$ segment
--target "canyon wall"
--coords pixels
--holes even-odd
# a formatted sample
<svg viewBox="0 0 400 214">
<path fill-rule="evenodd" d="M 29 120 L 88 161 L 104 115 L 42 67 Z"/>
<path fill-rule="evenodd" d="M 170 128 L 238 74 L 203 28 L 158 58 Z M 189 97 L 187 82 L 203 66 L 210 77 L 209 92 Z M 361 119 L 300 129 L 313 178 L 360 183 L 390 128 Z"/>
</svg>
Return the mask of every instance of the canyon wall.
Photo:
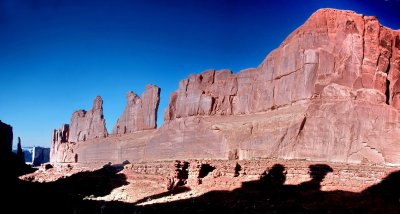
<svg viewBox="0 0 400 214">
<path fill-rule="evenodd" d="M 141 98 L 133 93 L 128 93 L 128 104 L 110 136 L 106 136 L 86 138 L 71 129 L 65 148 L 54 153 L 70 156 L 74 155 L 75 159 L 68 158 L 54 159 L 60 162 L 107 162 L 167 160 L 180 159 L 243 159 L 266 158 L 303 159 L 314 161 L 400 165 L 400 142 L 399 87 L 397 82 L 400 75 L 400 33 L 380 25 L 376 17 L 366 16 L 354 12 L 331 9 L 321 9 L 316 12 L 301 26 L 292 33 L 278 48 L 271 52 L 257 68 L 246 69 L 235 73 L 229 70 L 208 70 L 198 74 L 193 74 L 179 83 L 178 90 L 171 95 L 169 104 L 164 114 L 164 125 L 155 131 L 155 111 L 158 105 L 159 87 L 149 87 Z M 71 124 L 76 121 L 71 119 Z"/>
</svg>

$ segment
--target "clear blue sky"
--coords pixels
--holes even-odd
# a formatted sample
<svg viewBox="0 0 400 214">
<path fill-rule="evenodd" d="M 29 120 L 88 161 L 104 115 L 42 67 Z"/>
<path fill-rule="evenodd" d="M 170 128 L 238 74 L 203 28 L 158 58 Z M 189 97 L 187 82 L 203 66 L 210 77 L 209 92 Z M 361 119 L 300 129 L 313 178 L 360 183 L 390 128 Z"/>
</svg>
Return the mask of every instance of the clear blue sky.
<svg viewBox="0 0 400 214">
<path fill-rule="evenodd" d="M 147 83 L 155 84 L 162 88 L 158 124 L 162 123 L 164 110 L 168 104 L 169 96 L 176 89 L 180 80 L 187 77 L 191 73 L 199 73 L 208 68 L 218 69 L 227 68 L 236 72 L 247 67 L 256 67 L 272 49 L 276 48 L 290 33 L 303 23 L 317 9 L 327 7 L 353 10 L 359 13 L 377 16 L 383 24 L 393 29 L 400 29 L 400 0 L 350 1 L 328 0 L 294 0 L 264 1 L 238 0 L 158 1 L 144 0 L 140 1 L 106 0 L 0 0 L 0 120 L 14 126 L 14 143 L 17 136 L 21 137 L 24 146 L 50 146 L 52 130 L 59 127 L 63 123 L 69 123 L 72 112 L 78 109 L 90 109 L 95 95 L 102 95 L 104 102 L 104 112 L 109 133 L 124 109 L 126 102 L 125 93 L 131 90 L 141 95 Z"/>
</svg>

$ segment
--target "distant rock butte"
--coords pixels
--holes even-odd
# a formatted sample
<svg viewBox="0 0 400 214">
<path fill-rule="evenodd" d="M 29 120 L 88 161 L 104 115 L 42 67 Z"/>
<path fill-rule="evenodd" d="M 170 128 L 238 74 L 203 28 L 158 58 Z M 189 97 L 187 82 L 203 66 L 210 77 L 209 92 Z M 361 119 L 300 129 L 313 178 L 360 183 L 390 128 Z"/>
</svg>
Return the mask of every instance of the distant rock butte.
<svg viewBox="0 0 400 214">
<path fill-rule="evenodd" d="M 111 135 L 107 137 L 101 106 L 95 104 L 90 113 L 74 113 L 67 142 L 69 150 L 59 150 L 51 154 L 78 157 L 71 161 L 86 162 L 102 161 L 107 162 L 164 160 L 179 159 L 242 159 L 265 158 L 304 159 L 319 161 L 400 165 L 400 80 L 400 32 L 381 26 L 376 17 L 365 16 L 349 11 L 330 9 L 321 9 L 316 12 L 300 27 L 296 30 L 256 68 L 252 68 L 233 73 L 229 70 L 207 70 L 200 74 L 193 74 L 180 82 L 178 90 L 171 95 L 169 104 L 164 114 L 164 125 L 156 130 L 155 120 L 159 97 L 159 88 L 155 86 L 148 86 L 141 99 L 132 92 L 128 93 L 128 104 L 123 114 L 119 119 Z M 71 158 L 51 159 L 56 162 L 70 162 Z"/>
<path fill-rule="evenodd" d="M 41 164 L 49 162 L 50 148 L 38 147 L 33 147 L 32 152 L 32 165 L 35 166 L 40 166 Z"/>
</svg>

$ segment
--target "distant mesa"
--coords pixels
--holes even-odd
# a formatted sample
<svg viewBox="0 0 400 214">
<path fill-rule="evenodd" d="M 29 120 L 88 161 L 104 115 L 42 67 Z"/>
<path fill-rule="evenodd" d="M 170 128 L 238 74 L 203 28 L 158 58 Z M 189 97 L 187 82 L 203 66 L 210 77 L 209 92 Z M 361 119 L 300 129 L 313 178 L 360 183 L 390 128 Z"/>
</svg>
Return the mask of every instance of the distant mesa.
<svg viewBox="0 0 400 214">
<path fill-rule="evenodd" d="M 278 48 L 272 51 L 257 68 L 250 68 L 234 73 L 229 70 L 208 70 L 198 74 L 192 74 L 180 82 L 177 91 L 171 94 L 169 104 L 164 113 L 164 122 L 161 128 L 156 129 L 156 115 L 161 92 L 157 86 L 149 85 L 141 97 L 132 92 L 127 94 L 127 105 L 110 135 L 106 131 L 101 98 L 97 96 L 92 109 L 87 112 L 82 110 L 73 113 L 69 127 L 65 125 L 54 131 L 51 158 L 51 162 L 121 162 L 125 160 L 132 162 L 158 160 L 193 159 L 235 159 L 274 158 L 351 163 L 368 163 L 392 165 L 400 165 L 400 80 L 400 32 L 381 26 L 376 17 L 366 16 L 350 11 L 331 9 L 322 9 L 315 12 L 306 22 L 287 37 Z"/>
</svg>

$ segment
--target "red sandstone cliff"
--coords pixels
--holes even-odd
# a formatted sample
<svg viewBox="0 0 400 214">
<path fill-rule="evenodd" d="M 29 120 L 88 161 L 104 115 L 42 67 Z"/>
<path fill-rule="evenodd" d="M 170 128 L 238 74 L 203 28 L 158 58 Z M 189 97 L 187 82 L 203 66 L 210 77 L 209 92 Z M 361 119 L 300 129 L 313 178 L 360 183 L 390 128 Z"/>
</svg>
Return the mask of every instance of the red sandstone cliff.
<svg viewBox="0 0 400 214">
<path fill-rule="evenodd" d="M 117 123 L 113 129 L 112 134 L 123 134 L 132 133 L 136 131 L 151 129 L 155 129 L 157 125 L 156 124 L 157 112 L 159 101 L 160 92 L 160 88 L 154 85 L 148 85 L 144 93 L 142 94 L 142 98 L 137 95 L 133 92 L 128 92 L 127 97 L 127 105 L 123 113 L 119 119 L 118 119 Z"/>
<path fill-rule="evenodd" d="M 357 163 L 366 162 L 400 165 L 400 148 L 399 87 L 397 81 L 400 75 L 400 32 L 381 26 L 375 17 L 365 16 L 353 12 L 330 9 L 321 9 L 316 12 L 301 26 L 290 35 L 276 50 L 272 51 L 258 67 L 244 70 L 234 74 L 228 70 L 215 71 L 210 69 L 198 75 L 193 74 L 180 82 L 178 90 L 171 95 L 170 102 L 164 116 L 165 122 L 161 128 L 155 131 L 126 134 L 120 137 L 110 137 L 99 141 L 95 148 L 89 143 L 76 144 L 73 150 L 84 158 L 80 161 L 122 161 L 126 159 L 134 161 L 196 158 L 237 159 L 264 158 L 306 159 L 318 161 L 347 162 Z M 128 106 L 118 124 L 123 124 L 135 117 L 128 101 Z M 104 154 L 107 149 L 109 155 L 99 158 L 95 153 Z"/>
<path fill-rule="evenodd" d="M 70 126 L 69 131 L 69 141 L 72 142 L 84 141 L 96 138 L 103 138 L 107 136 L 107 133 L 105 121 L 103 114 L 103 101 L 101 97 L 97 96 L 94 101 L 92 109 L 86 112 L 85 110 L 79 110 L 74 112 L 71 118 Z"/>
</svg>

